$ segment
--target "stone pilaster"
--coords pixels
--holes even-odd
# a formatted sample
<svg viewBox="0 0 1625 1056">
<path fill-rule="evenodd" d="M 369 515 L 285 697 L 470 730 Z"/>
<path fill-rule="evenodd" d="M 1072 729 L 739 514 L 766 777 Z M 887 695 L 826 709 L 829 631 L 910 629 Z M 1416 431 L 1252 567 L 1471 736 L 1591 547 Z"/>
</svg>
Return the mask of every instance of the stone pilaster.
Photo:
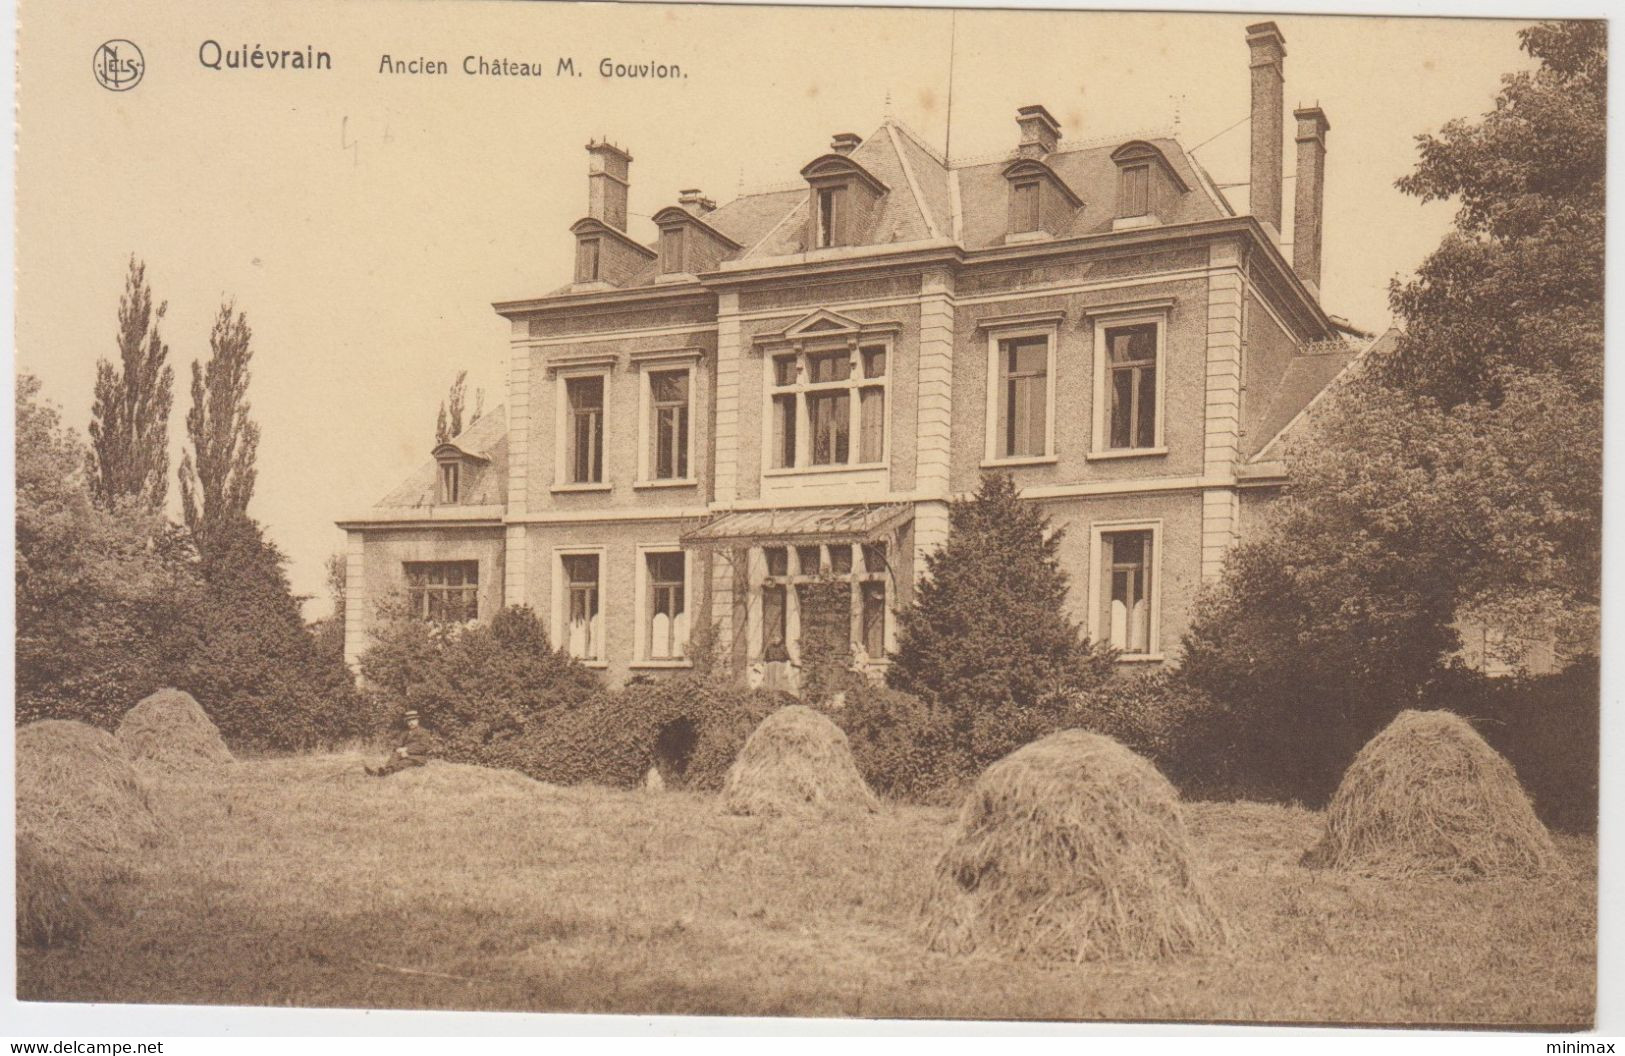
<svg viewBox="0 0 1625 1056">
<path fill-rule="evenodd" d="M 1233 482 L 1241 451 L 1240 433 L 1244 286 L 1239 248 L 1234 244 L 1218 244 L 1210 249 L 1210 273 L 1208 282 L 1206 385 L 1204 420 L 1204 476 L 1213 481 Z M 1224 554 L 1237 540 L 1238 498 L 1234 485 L 1204 489 L 1203 498 L 1201 571 L 1204 581 L 1216 578 L 1222 569 Z"/>
<path fill-rule="evenodd" d="M 727 292 L 719 294 L 715 403 L 715 434 L 713 440 L 713 463 L 715 502 L 726 507 L 737 499 L 739 479 L 740 360 L 743 353 L 737 293 Z"/>
<path fill-rule="evenodd" d="M 507 500 L 507 511 L 510 518 L 528 513 L 528 484 L 532 455 L 530 450 L 532 393 L 531 388 L 533 350 L 522 340 L 529 337 L 529 323 L 515 319 L 509 366 L 507 412 L 509 467 Z M 528 559 L 525 527 L 518 524 L 509 524 L 505 534 L 503 606 L 528 603 L 527 588 Z"/>
<path fill-rule="evenodd" d="M 359 674 L 359 658 L 367 646 L 367 629 L 368 615 L 365 582 L 365 557 L 364 532 L 350 530 L 347 534 L 345 561 L 345 596 L 344 661 L 353 673 Z"/>
</svg>

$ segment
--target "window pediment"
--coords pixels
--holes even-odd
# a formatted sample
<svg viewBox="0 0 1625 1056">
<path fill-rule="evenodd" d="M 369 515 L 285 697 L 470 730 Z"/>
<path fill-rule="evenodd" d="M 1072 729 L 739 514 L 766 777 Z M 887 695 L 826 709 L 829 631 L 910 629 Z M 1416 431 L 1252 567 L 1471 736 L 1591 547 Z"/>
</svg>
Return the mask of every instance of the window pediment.
<svg viewBox="0 0 1625 1056">
<path fill-rule="evenodd" d="M 584 217 L 571 226 L 570 231 L 578 237 L 587 236 L 607 237 L 649 259 L 655 258 L 656 253 L 618 230 L 593 217 Z"/>
<path fill-rule="evenodd" d="M 831 153 L 818 157 L 800 170 L 800 175 L 812 184 L 855 179 L 877 197 L 889 193 L 889 187 L 849 156 Z"/>
<path fill-rule="evenodd" d="M 662 209 L 652 217 L 653 222 L 662 229 L 681 225 L 695 229 L 730 250 L 736 251 L 742 248 L 741 244 L 725 235 L 690 212 L 678 206 L 669 206 Z"/>
<path fill-rule="evenodd" d="M 1051 185 L 1073 209 L 1083 208 L 1084 202 L 1051 167 L 1038 159 L 1022 158 L 1013 162 L 1003 170 L 1004 177 L 1013 184 L 1018 181 L 1036 179 L 1046 182 Z"/>
<path fill-rule="evenodd" d="M 1180 193 L 1188 192 L 1190 188 L 1173 167 L 1163 152 L 1153 144 L 1142 140 L 1136 140 L 1124 144 L 1116 149 L 1110 156 L 1112 161 L 1121 167 L 1138 162 L 1149 162 L 1156 166 Z"/>
<path fill-rule="evenodd" d="M 782 331 L 759 334 L 753 340 L 754 345 L 790 345 L 827 340 L 849 343 L 895 333 L 903 328 L 898 322 L 864 322 L 827 309 L 818 309 L 796 321 Z"/>
</svg>

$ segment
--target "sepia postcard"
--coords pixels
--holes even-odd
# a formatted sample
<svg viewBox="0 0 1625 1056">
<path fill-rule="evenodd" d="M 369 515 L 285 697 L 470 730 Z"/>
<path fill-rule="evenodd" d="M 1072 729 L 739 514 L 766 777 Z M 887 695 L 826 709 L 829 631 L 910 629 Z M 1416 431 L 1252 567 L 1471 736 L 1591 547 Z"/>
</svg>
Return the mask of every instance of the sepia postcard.
<svg viewBox="0 0 1625 1056">
<path fill-rule="evenodd" d="M 1605 21 L 1268 13 L 409 0 L 103 0 L 18 11 L 15 213 L 15 998 L 36 1008 L 172 1006 L 891 1020 L 1444 1028 L 1539 1032 L 1579 1046 L 1597 1021 L 1608 25 Z"/>
</svg>

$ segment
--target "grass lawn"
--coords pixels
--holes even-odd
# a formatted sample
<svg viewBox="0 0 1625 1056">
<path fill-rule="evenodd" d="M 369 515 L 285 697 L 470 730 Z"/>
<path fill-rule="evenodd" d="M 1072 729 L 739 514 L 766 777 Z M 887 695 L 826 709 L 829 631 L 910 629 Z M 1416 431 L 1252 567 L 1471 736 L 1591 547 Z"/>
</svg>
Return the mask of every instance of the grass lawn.
<svg viewBox="0 0 1625 1056">
<path fill-rule="evenodd" d="M 440 765 L 381 781 L 364 777 L 357 754 L 240 762 L 217 778 L 161 781 L 155 794 L 175 833 L 116 895 L 122 910 L 74 949 L 20 954 L 19 997 L 29 1000 L 601 1012 L 875 1017 L 1097 1019 L 1582 1026 L 1590 1023 L 1594 1003 L 1596 842 L 1560 836 L 1573 880 L 1382 883 L 1303 869 L 1296 860 L 1317 837 L 1318 813 L 1249 803 L 1189 805 L 1187 818 L 1236 937 L 1226 952 L 1150 963 L 1054 964 L 991 956 L 952 957 L 927 951 L 913 929 L 914 913 L 953 824 L 950 810 L 894 806 L 864 823 L 825 823 L 721 816 L 712 796 L 536 786 L 510 775 Z"/>
</svg>

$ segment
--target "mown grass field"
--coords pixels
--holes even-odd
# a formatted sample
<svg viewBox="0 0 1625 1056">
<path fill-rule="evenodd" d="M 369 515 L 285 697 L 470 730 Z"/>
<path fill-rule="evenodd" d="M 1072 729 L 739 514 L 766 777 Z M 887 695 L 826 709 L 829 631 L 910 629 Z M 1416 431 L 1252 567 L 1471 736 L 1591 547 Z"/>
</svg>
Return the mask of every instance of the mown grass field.
<svg viewBox="0 0 1625 1056">
<path fill-rule="evenodd" d="M 1594 1003 L 1596 842 L 1560 836 L 1574 878 L 1538 881 L 1384 883 L 1303 869 L 1296 860 L 1317 838 L 1317 813 L 1257 804 L 1189 804 L 1187 818 L 1235 934 L 1228 951 L 1148 963 L 1051 964 L 987 955 L 952 957 L 927 951 L 913 929 L 914 913 L 952 828 L 951 810 L 894 806 L 864 823 L 725 817 L 712 796 L 533 786 L 514 776 L 443 766 L 382 780 L 364 777 L 359 754 L 239 762 L 215 778 L 158 781 L 154 794 L 174 833 L 115 895 L 120 909 L 77 948 L 20 954 L 19 997 L 30 1000 L 644 1013 L 1578 1026 L 1590 1023 Z"/>
</svg>

